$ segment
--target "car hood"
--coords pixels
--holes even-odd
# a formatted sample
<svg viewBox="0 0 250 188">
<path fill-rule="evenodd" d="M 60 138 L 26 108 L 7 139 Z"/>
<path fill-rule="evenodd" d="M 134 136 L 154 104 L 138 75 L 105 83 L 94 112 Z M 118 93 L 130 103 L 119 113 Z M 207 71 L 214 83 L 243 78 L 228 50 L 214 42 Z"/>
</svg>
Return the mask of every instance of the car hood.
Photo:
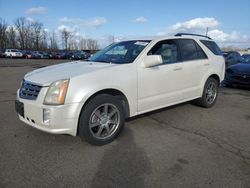
<svg viewBox="0 0 250 188">
<path fill-rule="evenodd" d="M 26 74 L 24 78 L 25 80 L 33 82 L 43 86 L 48 86 L 53 82 L 58 80 L 67 79 L 78 76 L 83 74 L 87 74 L 96 71 L 94 72 L 104 69 L 110 68 L 119 65 L 115 64 L 103 63 L 84 61 L 75 61 L 73 62 L 65 63 L 46 67 L 35 70 Z"/>
<path fill-rule="evenodd" d="M 250 63 L 240 63 L 233 65 L 228 68 L 230 70 L 231 70 L 236 73 L 241 74 L 246 74 L 250 75 Z"/>
</svg>

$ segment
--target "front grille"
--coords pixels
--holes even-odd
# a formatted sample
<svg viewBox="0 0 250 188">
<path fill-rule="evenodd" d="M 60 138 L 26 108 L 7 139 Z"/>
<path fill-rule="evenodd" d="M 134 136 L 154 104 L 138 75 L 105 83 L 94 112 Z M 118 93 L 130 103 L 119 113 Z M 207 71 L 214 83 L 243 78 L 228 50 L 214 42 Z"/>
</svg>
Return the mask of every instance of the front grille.
<svg viewBox="0 0 250 188">
<path fill-rule="evenodd" d="M 19 91 L 19 94 L 20 98 L 31 100 L 36 100 L 36 98 L 37 98 L 42 87 L 42 86 L 39 85 L 34 83 L 23 80 L 23 82 Z"/>
</svg>

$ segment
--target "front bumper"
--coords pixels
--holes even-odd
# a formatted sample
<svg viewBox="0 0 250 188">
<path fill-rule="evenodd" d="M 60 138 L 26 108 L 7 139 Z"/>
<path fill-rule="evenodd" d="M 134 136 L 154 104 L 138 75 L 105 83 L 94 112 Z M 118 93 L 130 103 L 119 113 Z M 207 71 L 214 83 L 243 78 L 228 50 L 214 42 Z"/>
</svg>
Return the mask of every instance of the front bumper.
<svg viewBox="0 0 250 188">
<path fill-rule="evenodd" d="M 30 100 L 19 98 L 18 91 L 17 92 L 17 101 L 23 102 L 23 114 L 19 112 L 18 115 L 20 120 L 29 125 L 33 127 L 42 131 L 54 134 L 68 134 L 74 136 L 76 136 L 77 133 L 78 121 L 81 110 L 83 103 L 74 103 L 55 106 L 53 105 L 43 105 L 43 96 L 47 91 L 41 91 L 37 100 Z M 50 114 L 47 114 L 48 120 L 47 118 L 45 122 L 44 115 L 45 111 Z"/>
</svg>

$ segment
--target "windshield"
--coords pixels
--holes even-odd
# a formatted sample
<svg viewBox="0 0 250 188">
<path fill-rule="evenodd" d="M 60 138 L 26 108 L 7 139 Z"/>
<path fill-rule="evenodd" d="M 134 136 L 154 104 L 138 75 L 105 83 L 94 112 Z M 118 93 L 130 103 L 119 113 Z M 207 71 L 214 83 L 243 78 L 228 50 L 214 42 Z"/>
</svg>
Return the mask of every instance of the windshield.
<svg viewBox="0 0 250 188">
<path fill-rule="evenodd" d="M 246 58 L 245 61 L 245 62 L 250 64 L 250 58 Z"/>
<path fill-rule="evenodd" d="M 250 63 L 250 55 L 244 55 L 241 57 L 245 60 L 242 60 L 246 63 Z"/>
<path fill-rule="evenodd" d="M 102 50 L 94 55 L 90 58 L 89 59 L 90 61 L 101 62 L 109 63 L 122 64 L 132 63 L 135 59 L 140 53 L 148 44 L 151 41 L 147 40 L 134 40 L 132 41 L 125 41 L 117 43 L 114 43 L 107 47 Z"/>
</svg>

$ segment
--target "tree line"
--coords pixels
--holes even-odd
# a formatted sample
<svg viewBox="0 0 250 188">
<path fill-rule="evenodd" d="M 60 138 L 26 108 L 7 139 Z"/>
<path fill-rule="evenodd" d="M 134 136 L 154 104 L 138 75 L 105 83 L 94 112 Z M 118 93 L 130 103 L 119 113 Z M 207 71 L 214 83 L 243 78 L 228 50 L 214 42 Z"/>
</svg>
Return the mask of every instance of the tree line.
<svg viewBox="0 0 250 188">
<path fill-rule="evenodd" d="M 43 23 L 38 21 L 30 21 L 23 17 L 19 17 L 14 21 L 13 25 L 9 25 L 4 19 L 0 18 L 0 49 L 4 49 L 11 48 L 25 50 L 48 50 L 55 51 L 60 49 L 67 50 L 98 50 L 99 48 L 98 41 L 94 39 L 88 38 L 84 38 L 81 36 L 75 36 L 73 32 L 68 31 L 66 28 L 62 29 L 59 33 L 53 32 L 48 32 L 44 27 Z"/>
</svg>

